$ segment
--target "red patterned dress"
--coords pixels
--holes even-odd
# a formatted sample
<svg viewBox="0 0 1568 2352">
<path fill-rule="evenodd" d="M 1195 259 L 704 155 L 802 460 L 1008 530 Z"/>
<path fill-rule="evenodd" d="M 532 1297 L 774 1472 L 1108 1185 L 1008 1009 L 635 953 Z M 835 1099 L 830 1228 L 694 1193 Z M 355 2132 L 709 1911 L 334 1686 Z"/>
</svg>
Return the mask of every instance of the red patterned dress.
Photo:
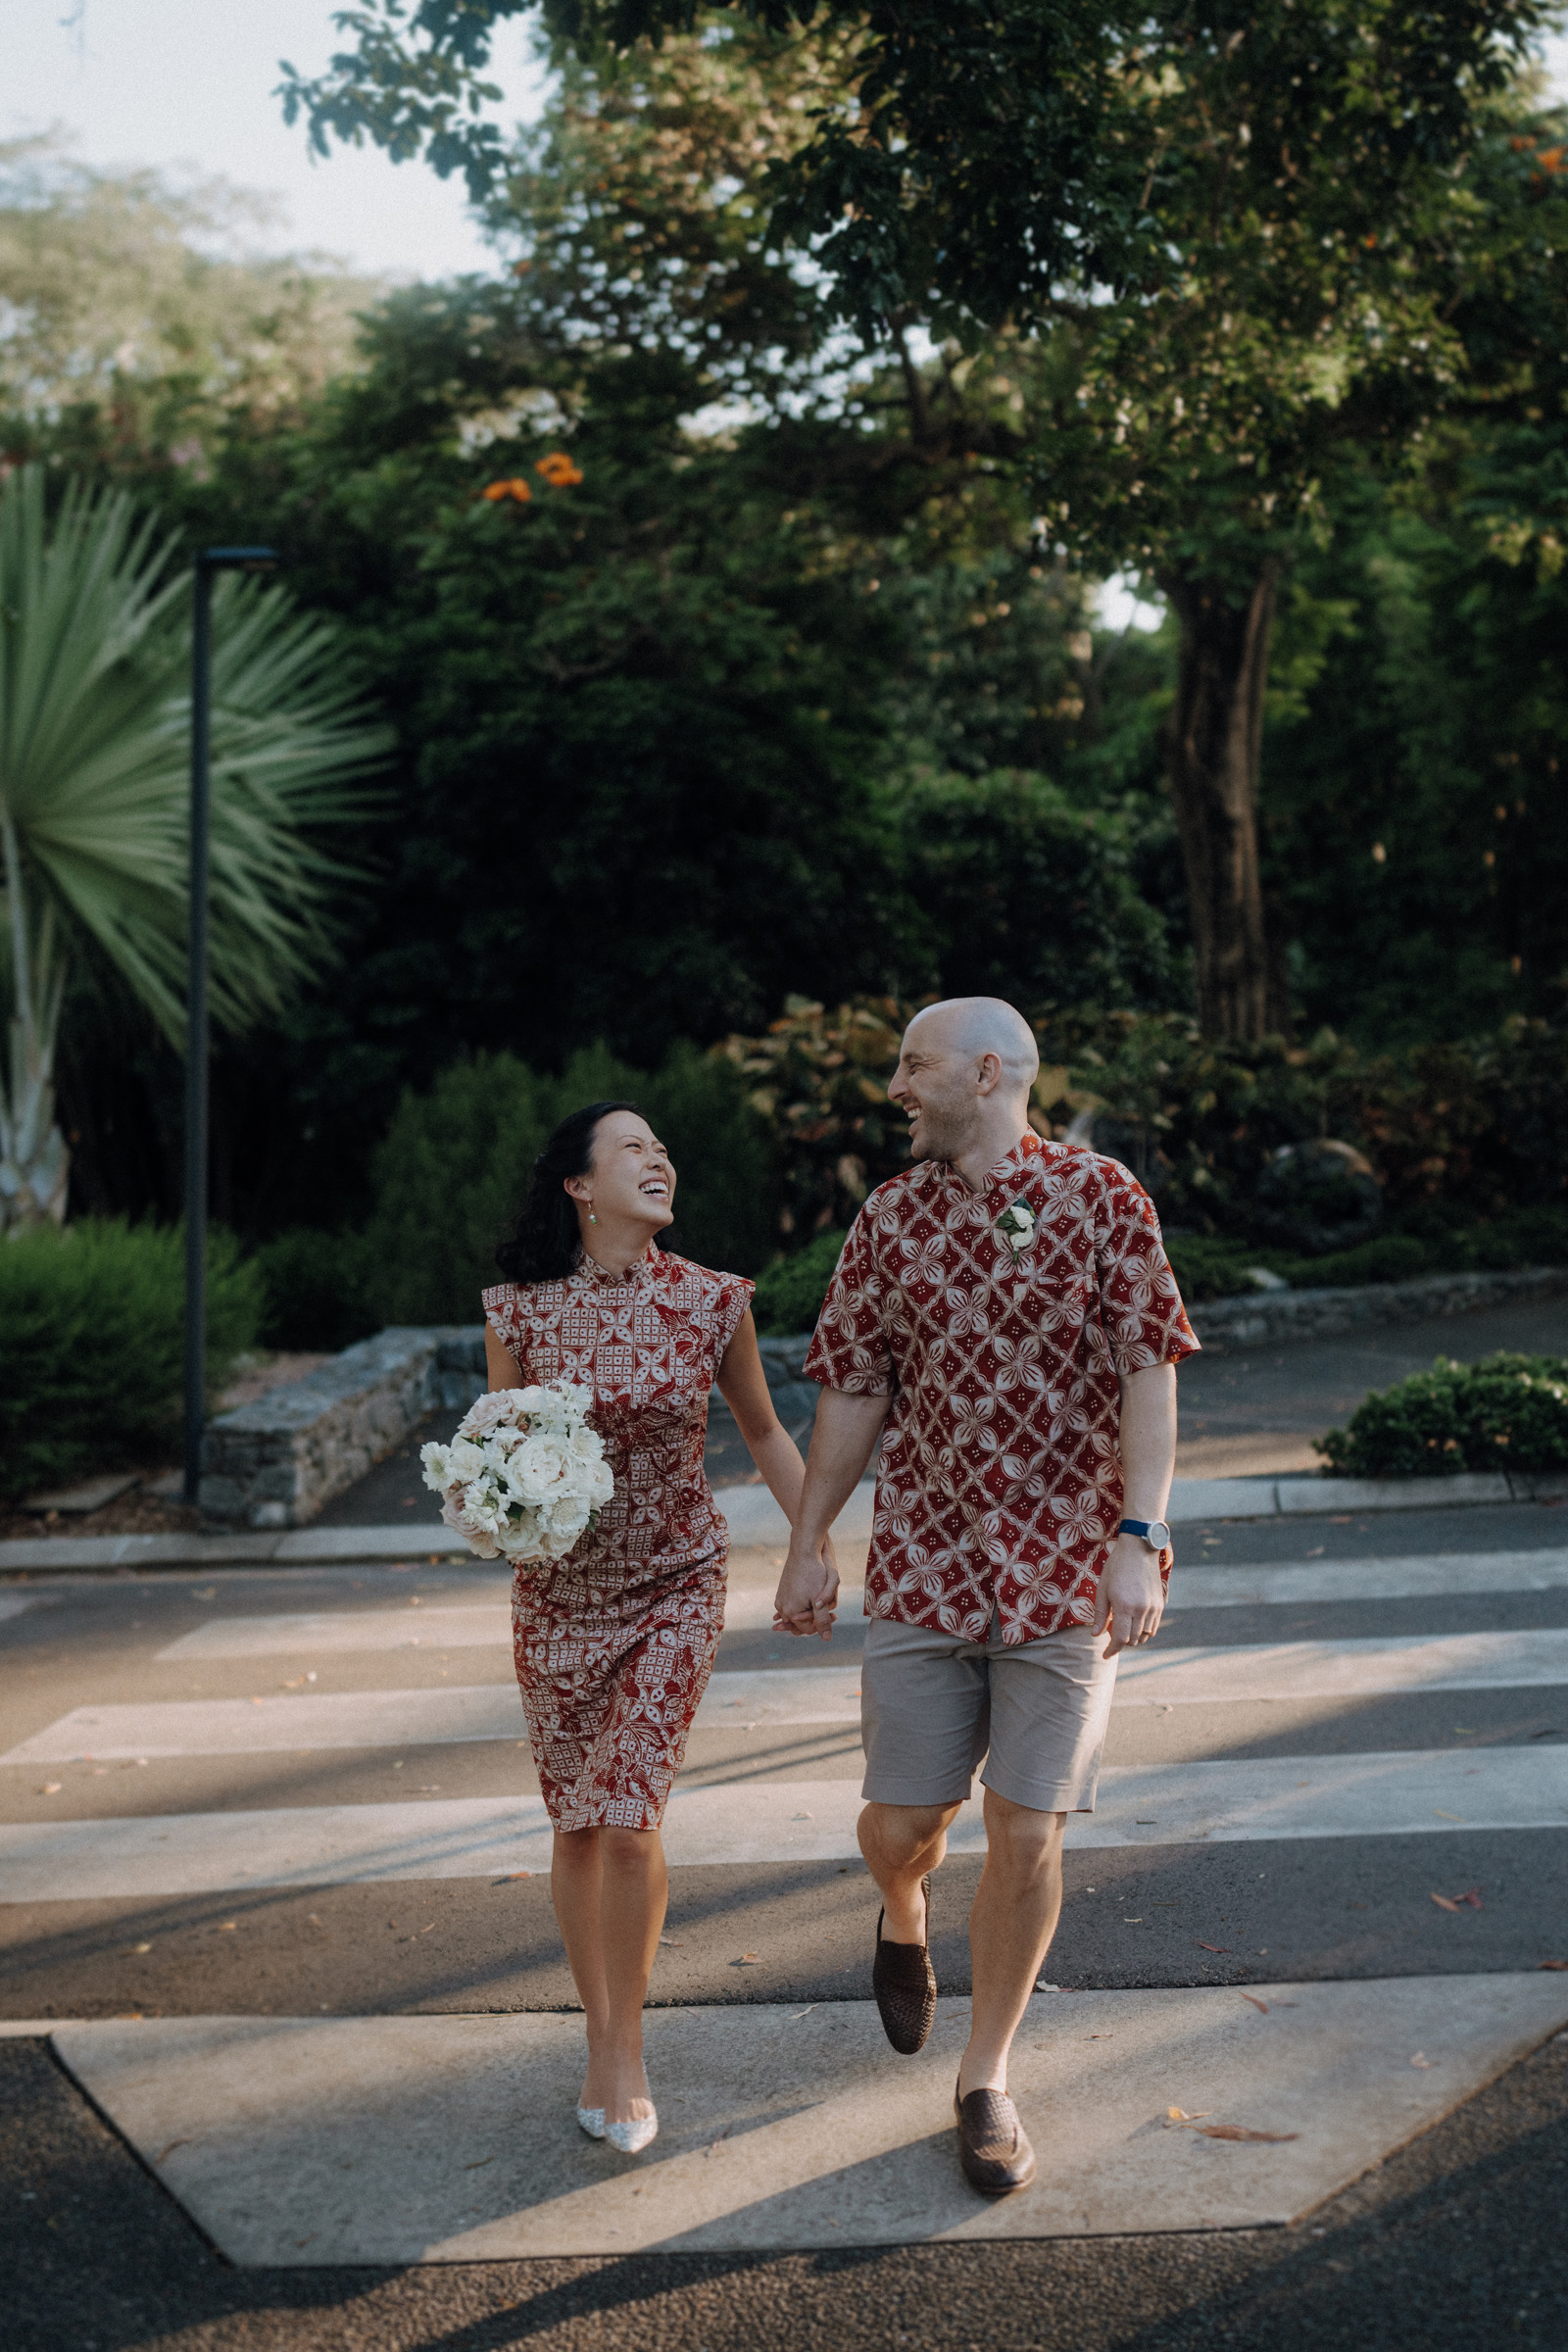
<svg viewBox="0 0 1568 2352">
<path fill-rule="evenodd" d="M 594 1389 L 591 1418 L 604 1441 L 615 1483 L 612 1498 L 564 1559 L 518 1563 L 513 1596 L 514 1659 L 541 1790 L 556 1829 L 659 1826 L 722 1631 L 728 1536 L 703 1468 L 709 1395 L 719 1364 L 750 1303 L 754 1284 L 653 1250 L 620 1280 L 585 1254 L 567 1278 L 534 1285 L 503 1284 L 482 1294 L 488 1323 L 517 1364 L 525 1386 L 567 1376 Z"/>
</svg>

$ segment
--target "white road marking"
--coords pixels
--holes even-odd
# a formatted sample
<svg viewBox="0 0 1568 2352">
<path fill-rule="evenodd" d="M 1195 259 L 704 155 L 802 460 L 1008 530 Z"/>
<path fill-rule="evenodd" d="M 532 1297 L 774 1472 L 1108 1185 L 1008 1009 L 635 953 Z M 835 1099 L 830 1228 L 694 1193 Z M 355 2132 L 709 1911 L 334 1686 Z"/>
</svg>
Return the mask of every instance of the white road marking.
<svg viewBox="0 0 1568 2352">
<path fill-rule="evenodd" d="M 237 1811 L 0 1826 L 0 1891 L 11 1902 L 153 1896 L 314 1885 L 489 1876 L 550 1868 L 551 1838 L 542 1798 L 519 1797 Z M 1560 1828 L 1568 1824 L 1568 1748 L 1432 1751 L 1190 1763 L 1172 1768 L 1112 1768 L 1102 1773 L 1098 1812 L 1068 1818 L 1066 1843 L 1080 1848 Z M 680 1866 L 835 1861 L 857 1856 L 858 1782 L 820 1780 L 675 1788 L 662 1828 L 667 1860 Z M 984 1851 L 982 1800 L 967 1802 L 948 1835 L 955 1852 Z"/>
<path fill-rule="evenodd" d="M 433 1650 L 477 1646 L 511 1649 L 510 1608 L 505 1598 L 483 1604 L 404 1606 L 400 1609 L 359 1609 L 215 1618 L 157 1652 L 158 1663 L 279 1656 L 343 1654 L 421 1647 Z"/>
<path fill-rule="evenodd" d="M 271 1657 L 313 1659 L 317 1656 L 422 1648 L 431 1652 L 464 1647 L 491 1647 L 511 1653 L 512 1640 L 510 1603 L 502 1599 L 484 1604 L 369 1609 L 218 1618 L 172 1642 L 157 1653 L 157 1663 Z M 732 1585 L 724 1606 L 727 1632 L 766 1630 L 773 1622 L 772 1588 Z M 841 1624 L 860 1619 L 863 1593 L 858 1586 L 843 1589 L 840 1598 Z"/>
<path fill-rule="evenodd" d="M 510 1681 L 472 1686 L 79 1707 L 0 1756 L 0 1765 L 58 1763 L 80 1759 L 304 1751 L 518 1739 L 525 1728 L 515 1685 Z M 1120 1658 L 1115 1702 L 1120 1707 L 1353 1698 L 1488 1689 L 1568 1686 L 1568 1628 L 1426 1638 L 1420 1636 L 1274 1644 L 1153 1649 Z M 859 1725 L 860 1667 L 804 1667 L 714 1674 L 696 1718 L 704 1730 L 816 1724 Z"/>
<path fill-rule="evenodd" d="M 1280 1605 L 1482 1595 L 1504 1592 L 1568 1590 L 1568 1548 L 1490 1553 L 1429 1554 L 1263 1566 L 1206 1564 L 1180 1543 L 1168 1596 L 1171 1609 L 1238 1605 Z"/>
<path fill-rule="evenodd" d="M 0 1622 L 9 1619 L 19 1614 L 33 1604 L 38 1596 L 31 1594 L 0 1593 Z"/>
<path fill-rule="evenodd" d="M 1179 1557 L 1171 1584 L 1170 1608 L 1305 1604 L 1568 1590 L 1568 1548 L 1533 1551 L 1432 1555 L 1264 1566 L 1217 1566 Z M 511 1647 L 510 1612 L 504 1597 L 488 1603 L 218 1617 L 158 1651 L 158 1662 L 274 1656 L 301 1657 L 410 1648 Z M 726 1606 L 726 1631 L 764 1631 L 772 1621 L 771 1592 L 751 1584 L 731 1587 Z M 849 1632 L 861 1617 L 864 1596 L 858 1587 L 846 1587 L 840 1595 L 840 1626 Z"/>
</svg>

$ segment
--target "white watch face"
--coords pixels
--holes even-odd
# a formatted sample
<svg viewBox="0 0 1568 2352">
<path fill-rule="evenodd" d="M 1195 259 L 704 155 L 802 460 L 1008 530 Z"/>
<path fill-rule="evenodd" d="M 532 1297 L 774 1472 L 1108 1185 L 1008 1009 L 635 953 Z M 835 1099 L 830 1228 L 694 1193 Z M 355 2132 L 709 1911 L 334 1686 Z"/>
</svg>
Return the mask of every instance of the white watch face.
<svg viewBox="0 0 1568 2352">
<path fill-rule="evenodd" d="M 1163 1522 L 1155 1522 L 1150 1524 L 1145 1541 L 1154 1549 L 1164 1549 L 1170 1544 L 1171 1535 L 1169 1525 Z"/>
</svg>

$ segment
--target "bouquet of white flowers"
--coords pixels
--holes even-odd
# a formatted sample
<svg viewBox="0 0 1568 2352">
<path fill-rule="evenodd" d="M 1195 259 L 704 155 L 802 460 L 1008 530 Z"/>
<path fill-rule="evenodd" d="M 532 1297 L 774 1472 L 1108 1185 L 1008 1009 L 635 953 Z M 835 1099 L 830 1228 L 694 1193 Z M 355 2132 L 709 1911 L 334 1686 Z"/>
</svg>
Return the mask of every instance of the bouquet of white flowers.
<svg viewBox="0 0 1568 2352">
<path fill-rule="evenodd" d="M 479 1557 L 520 1560 L 563 1557 L 613 1494 L 613 1481 L 600 1435 L 587 1424 L 594 1393 L 578 1383 L 565 1382 L 485 1394 L 466 1414 L 450 1444 L 428 1443 L 419 1449 L 425 1485 L 443 1496 L 442 1522 L 462 1535 Z"/>
</svg>

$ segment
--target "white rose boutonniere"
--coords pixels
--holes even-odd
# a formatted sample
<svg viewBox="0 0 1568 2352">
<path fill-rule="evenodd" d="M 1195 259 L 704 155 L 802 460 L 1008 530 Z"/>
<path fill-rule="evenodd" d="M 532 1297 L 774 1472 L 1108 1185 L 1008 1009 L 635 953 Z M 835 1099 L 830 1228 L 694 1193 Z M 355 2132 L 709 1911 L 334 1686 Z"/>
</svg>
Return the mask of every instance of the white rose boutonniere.
<svg viewBox="0 0 1568 2352">
<path fill-rule="evenodd" d="M 1015 1267 L 1021 1253 L 1031 1246 L 1036 1236 L 1037 1221 L 1033 1212 L 1024 1200 L 1015 1200 L 997 1218 L 995 1229 L 1009 1249 Z"/>
</svg>

